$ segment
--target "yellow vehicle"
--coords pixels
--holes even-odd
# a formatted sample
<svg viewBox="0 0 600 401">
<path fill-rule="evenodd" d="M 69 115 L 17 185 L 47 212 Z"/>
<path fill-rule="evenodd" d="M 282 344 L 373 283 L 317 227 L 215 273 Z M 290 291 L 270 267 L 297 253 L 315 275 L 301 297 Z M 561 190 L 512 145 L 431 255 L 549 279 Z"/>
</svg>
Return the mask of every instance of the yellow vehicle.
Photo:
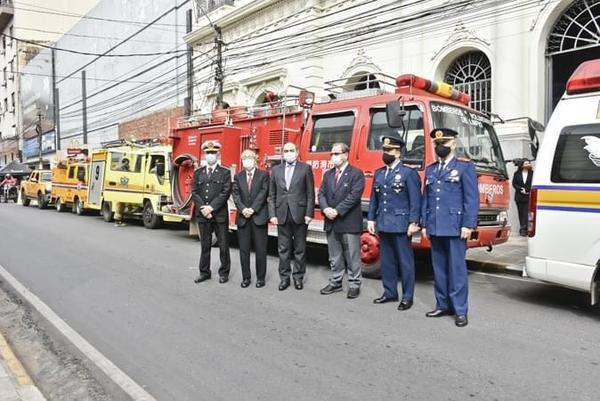
<svg viewBox="0 0 600 401">
<path fill-rule="evenodd" d="M 52 183 L 51 200 L 59 213 L 65 211 L 67 207 L 71 208 L 72 212 L 81 215 L 84 213 L 88 187 L 87 184 L 89 161 L 73 158 L 69 158 L 59 163 L 56 167 L 52 169 Z"/>
<path fill-rule="evenodd" d="M 153 145 L 142 145 L 131 143 L 126 144 L 116 143 L 92 151 L 90 159 L 90 174 L 88 190 L 88 202 L 85 206 L 91 209 L 100 210 L 105 221 L 120 220 L 125 216 L 142 218 L 145 227 L 151 229 L 159 227 L 163 221 L 163 217 L 156 215 L 154 211 L 159 210 L 164 205 L 172 202 L 171 189 L 171 170 L 170 166 L 171 146 L 159 144 Z M 181 218 L 165 217 L 164 221 L 182 222 Z"/>
<path fill-rule="evenodd" d="M 49 170 L 34 170 L 27 180 L 23 181 L 21 184 L 21 198 L 23 206 L 29 206 L 31 200 L 36 200 L 40 209 L 46 208 L 51 201 L 51 180 L 52 172 Z"/>
</svg>

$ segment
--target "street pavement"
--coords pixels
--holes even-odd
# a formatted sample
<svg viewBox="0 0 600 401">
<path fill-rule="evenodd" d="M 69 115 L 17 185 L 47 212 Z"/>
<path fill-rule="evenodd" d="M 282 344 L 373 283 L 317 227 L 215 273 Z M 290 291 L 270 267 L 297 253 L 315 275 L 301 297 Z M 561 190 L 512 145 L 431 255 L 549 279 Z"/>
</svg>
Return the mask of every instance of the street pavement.
<svg viewBox="0 0 600 401">
<path fill-rule="evenodd" d="M 380 281 L 365 280 L 360 298 L 348 301 L 343 292 L 324 297 L 317 291 L 326 284 L 327 272 L 323 248 L 311 249 L 305 289 L 278 292 L 277 258 L 270 254 L 266 287 L 241 289 L 238 252 L 232 248 L 232 272 L 229 283 L 221 285 L 215 278 L 218 249 L 213 249 L 213 280 L 195 286 L 200 243 L 187 237 L 187 230 L 172 228 L 150 231 L 135 223 L 119 229 L 95 216 L 82 216 L 9 204 L 0 206 L 0 264 L 49 306 L 76 331 L 158 400 L 194 401 L 303 400 L 549 400 L 596 400 L 600 353 L 598 345 L 600 310 L 587 305 L 583 294 L 515 277 L 477 272 L 470 273 L 470 325 L 465 328 L 455 328 L 452 318 L 428 319 L 423 315 L 434 306 L 431 276 L 419 274 L 414 307 L 406 312 L 396 311 L 396 304 L 375 305 L 370 301 L 381 294 Z"/>
</svg>

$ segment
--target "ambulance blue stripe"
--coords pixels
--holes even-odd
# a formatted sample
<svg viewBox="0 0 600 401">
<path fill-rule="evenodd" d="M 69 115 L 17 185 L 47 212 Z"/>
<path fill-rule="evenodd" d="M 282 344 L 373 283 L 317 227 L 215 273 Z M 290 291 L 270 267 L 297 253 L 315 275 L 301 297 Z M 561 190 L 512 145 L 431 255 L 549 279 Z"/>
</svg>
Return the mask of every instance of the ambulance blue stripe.
<svg viewBox="0 0 600 401">
<path fill-rule="evenodd" d="M 570 212 L 596 213 L 600 213 L 600 208 L 588 208 L 574 207 L 558 206 L 554 206 L 538 205 L 537 208 L 539 210 L 565 211 Z"/>
<path fill-rule="evenodd" d="M 543 190 L 554 190 L 575 191 L 596 191 L 600 192 L 600 186 L 567 186 L 545 185 L 538 185 L 540 186 L 535 186 L 532 188 Z"/>
</svg>

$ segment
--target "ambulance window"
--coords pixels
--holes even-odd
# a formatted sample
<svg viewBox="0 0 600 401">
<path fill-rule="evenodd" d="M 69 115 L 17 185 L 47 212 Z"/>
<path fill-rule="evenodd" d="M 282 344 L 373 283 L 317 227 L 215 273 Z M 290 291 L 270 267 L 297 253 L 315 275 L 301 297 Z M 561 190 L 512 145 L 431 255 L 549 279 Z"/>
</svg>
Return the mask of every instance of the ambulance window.
<svg viewBox="0 0 600 401">
<path fill-rule="evenodd" d="M 320 116 L 314 117 L 314 123 L 310 147 L 310 152 L 329 152 L 334 143 L 344 143 L 349 146 L 351 146 L 352 135 L 355 117 L 351 111 L 344 113 Z"/>
<path fill-rule="evenodd" d="M 551 177 L 552 182 L 571 183 L 600 183 L 600 124 L 588 124 L 590 125 L 570 126 L 563 129 L 559 137 L 552 168 Z"/>
<path fill-rule="evenodd" d="M 43 173 L 41 173 L 41 182 L 50 182 L 52 177 L 51 173 L 47 172 Z"/>
<path fill-rule="evenodd" d="M 75 177 L 75 167 L 73 166 L 69 168 L 68 178 L 71 179 Z"/>
<path fill-rule="evenodd" d="M 79 180 L 84 181 L 85 179 L 85 168 L 83 167 L 78 167 L 77 178 L 81 177 L 81 179 Z"/>
<path fill-rule="evenodd" d="M 408 106 L 405 108 L 406 114 L 404 120 L 406 130 L 404 133 L 402 128 L 391 128 L 387 123 L 386 114 L 384 109 L 372 110 L 371 125 L 368 140 L 368 148 L 371 150 L 377 150 L 381 149 L 382 137 L 387 136 L 401 136 L 406 143 L 406 149 L 403 151 L 404 155 L 403 160 L 411 162 L 411 164 L 422 164 L 424 156 L 425 140 L 423 122 L 423 113 L 415 106 Z"/>
<path fill-rule="evenodd" d="M 148 169 L 149 172 L 154 173 L 156 170 L 156 165 L 159 163 L 165 164 L 165 157 L 162 155 L 151 155 L 151 158 L 150 163 Z"/>
<path fill-rule="evenodd" d="M 135 157 L 136 161 L 135 163 L 135 167 L 133 171 L 136 173 L 142 172 L 141 171 L 142 161 L 143 157 L 142 156 L 139 156 Z"/>
</svg>

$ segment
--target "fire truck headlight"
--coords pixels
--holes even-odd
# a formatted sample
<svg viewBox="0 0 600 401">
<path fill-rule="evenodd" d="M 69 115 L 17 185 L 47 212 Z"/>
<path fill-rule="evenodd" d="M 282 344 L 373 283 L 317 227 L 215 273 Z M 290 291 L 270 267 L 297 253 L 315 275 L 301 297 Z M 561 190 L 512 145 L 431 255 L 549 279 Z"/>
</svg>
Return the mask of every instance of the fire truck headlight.
<svg viewBox="0 0 600 401">
<path fill-rule="evenodd" d="M 508 222 L 508 214 L 506 211 L 502 211 L 498 213 L 497 218 L 497 222 L 502 225 L 505 226 Z"/>
</svg>

